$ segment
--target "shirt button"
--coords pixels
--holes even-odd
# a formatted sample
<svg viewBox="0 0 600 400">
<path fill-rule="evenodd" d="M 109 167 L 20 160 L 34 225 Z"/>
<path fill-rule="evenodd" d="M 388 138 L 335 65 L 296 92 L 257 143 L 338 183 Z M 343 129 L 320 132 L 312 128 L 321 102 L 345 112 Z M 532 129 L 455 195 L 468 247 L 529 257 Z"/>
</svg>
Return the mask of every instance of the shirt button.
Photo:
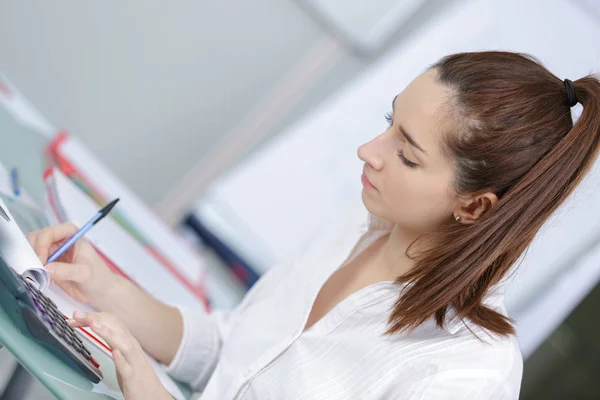
<svg viewBox="0 0 600 400">
<path fill-rule="evenodd" d="M 251 370 L 247 369 L 249 370 L 244 371 L 243 375 L 242 375 L 244 379 L 245 379 L 249 378 L 251 374 Z"/>
</svg>

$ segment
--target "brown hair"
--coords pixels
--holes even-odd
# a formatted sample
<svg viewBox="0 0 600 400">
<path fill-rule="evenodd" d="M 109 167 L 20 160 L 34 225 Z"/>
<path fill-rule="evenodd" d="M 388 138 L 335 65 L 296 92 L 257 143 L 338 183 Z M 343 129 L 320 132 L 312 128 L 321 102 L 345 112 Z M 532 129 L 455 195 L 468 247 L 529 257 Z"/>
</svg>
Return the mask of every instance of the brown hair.
<svg viewBox="0 0 600 400">
<path fill-rule="evenodd" d="M 443 327 L 448 306 L 453 306 L 459 318 L 466 318 L 490 332 L 503 336 L 515 333 L 511 319 L 483 305 L 482 301 L 489 288 L 501 280 L 530 244 L 541 226 L 571 193 L 593 164 L 599 150 L 600 130 L 600 82 L 592 75 L 574 81 L 576 96 L 584 109 L 577 123 L 573 124 L 567 92 L 563 81 L 551 73 L 534 58 L 528 55 L 505 52 L 476 52 L 450 55 L 433 65 L 440 83 L 450 89 L 451 97 L 448 106 L 453 126 L 444 130 L 444 151 L 454 167 L 454 188 L 458 194 L 494 192 L 499 202 L 473 224 L 461 224 L 453 220 L 426 237 L 431 246 L 411 257 L 416 265 L 406 274 L 397 278 L 396 282 L 412 282 L 399 297 L 389 320 L 388 334 L 414 328 L 434 316 L 438 326 Z"/>
</svg>

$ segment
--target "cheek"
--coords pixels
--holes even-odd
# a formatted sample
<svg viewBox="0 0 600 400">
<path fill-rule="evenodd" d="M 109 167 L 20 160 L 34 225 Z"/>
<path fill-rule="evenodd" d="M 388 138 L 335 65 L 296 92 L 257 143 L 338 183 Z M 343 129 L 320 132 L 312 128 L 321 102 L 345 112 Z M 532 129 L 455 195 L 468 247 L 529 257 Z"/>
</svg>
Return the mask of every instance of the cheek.
<svg viewBox="0 0 600 400">
<path fill-rule="evenodd" d="M 397 215 L 397 220 L 404 220 L 411 225 L 416 226 L 428 226 L 440 222 L 449 215 L 450 197 L 447 184 L 440 179 L 434 179 L 422 176 L 411 179 L 406 178 L 403 182 L 394 186 L 391 192 L 390 204 L 394 209 L 393 213 Z"/>
</svg>

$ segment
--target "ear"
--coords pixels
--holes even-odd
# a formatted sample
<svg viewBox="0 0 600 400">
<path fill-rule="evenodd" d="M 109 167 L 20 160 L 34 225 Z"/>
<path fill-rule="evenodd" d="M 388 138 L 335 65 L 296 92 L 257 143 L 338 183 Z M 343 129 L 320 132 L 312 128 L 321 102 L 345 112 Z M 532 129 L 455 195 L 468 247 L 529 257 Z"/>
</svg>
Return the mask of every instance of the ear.
<svg viewBox="0 0 600 400">
<path fill-rule="evenodd" d="M 454 216 L 460 216 L 460 223 L 471 224 L 477 221 L 482 216 L 489 212 L 494 207 L 498 200 L 497 196 L 491 192 L 485 192 L 485 193 L 474 195 L 461 200 L 461 204 L 456 210 L 455 208 Z"/>
</svg>

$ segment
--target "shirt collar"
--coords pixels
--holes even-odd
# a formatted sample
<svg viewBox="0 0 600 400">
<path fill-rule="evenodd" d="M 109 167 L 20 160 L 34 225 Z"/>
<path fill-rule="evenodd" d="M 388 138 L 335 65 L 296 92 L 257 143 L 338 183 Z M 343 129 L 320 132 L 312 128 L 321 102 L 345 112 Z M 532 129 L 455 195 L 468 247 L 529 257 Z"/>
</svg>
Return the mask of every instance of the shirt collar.
<svg viewBox="0 0 600 400">
<path fill-rule="evenodd" d="M 494 309 L 496 309 L 503 306 L 504 300 L 504 294 L 505 278 L 495 285 L 489 288 L 484 298 L 482 303 Z M 453 335 L 461 329 L 465 324 L 469 325 L 471 324 L 469 320 L 462 320 L 458 316 L 453 306 L 449 306 L 446 315 L 444 326 L 444 330 Z M 376 216 L 369 212 L 368 213 L 367 222 L 366 224 L 368 231 L 390 233 L 394 225 L 393 223 Z M 364 222 L 362 226 L 364 227 Z"/>
<path fill-rule="evenodd" d="M 367 222 L 367 226 L 369 230 L 391 232 L 394 225 L 393 223 L 378 217 L 369 212 L 368 213 Z"/>
</svg>

